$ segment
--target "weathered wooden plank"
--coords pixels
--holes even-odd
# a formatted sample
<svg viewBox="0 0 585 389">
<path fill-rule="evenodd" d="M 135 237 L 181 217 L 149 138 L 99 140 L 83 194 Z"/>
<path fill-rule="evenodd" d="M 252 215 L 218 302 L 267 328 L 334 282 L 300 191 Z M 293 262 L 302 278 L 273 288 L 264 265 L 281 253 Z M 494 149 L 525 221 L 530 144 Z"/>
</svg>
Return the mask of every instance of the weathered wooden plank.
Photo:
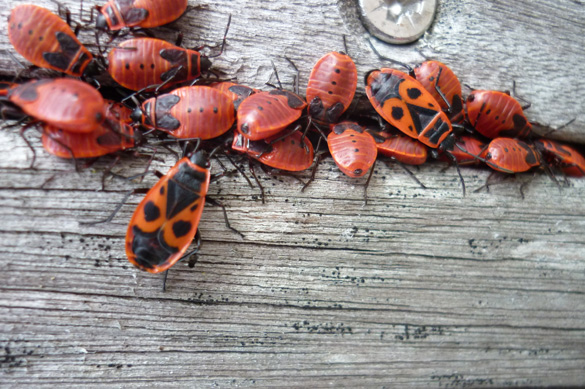
<svg viewBox="0 0 585 389">
<path fill-rule="evenodd" d="M 27 169 L 32 155 L 14 128 L 0 132 L 0 230 L 2 234 L 0 264 L 0 362 L 2 386 L 193 386 L 322 387 L 339 386 L 448 387 L 579 385 L 585 380 L 585 217 L 585 182 L 576 179 L 561 190 L 544 175 L 517 177 L 492 186 L 491 192 L 473 192 L 491 174 L 485 170 L 462 168 L 469 192 L 463 199 L 456 171 L 434 162 L 415 172 L 428 189 L 423 190 L 396 165 L 378 164 L 370 186 L 368 205 L 363 205 L 362 181 L 348 179 L 327 158 L 319 168 L 315 182 L 303 193 L 294 178 L 259 176 L 267 191 L 267 204 L 261 205 L 258 188 L 250 189 L 240 175 L 225 177 L 211 186 L 211 193 L 227 205 L 231 224 L 245 235 L 244 239 L 224 228 L 221 210 L 207 206 L 200 225 L 204 243 L 195 269 L 179 263 L 170 271 L 168 291 L 161 291 L 161 278 L 135 270 L 126 260 L 123 245 L 127 222 L 141 196 L 133 196 L 111 223 L 88 226 L 79 223 L 106 217 L 130 188 L 151 186 L 157 178 L 149 176 L 140 184 L 109 178 L 104 192 L 100 190 L 101 173 L 113 161 L 108 156 L 80 173 L 67 172 L 72 165 L 43 153 L 35 132 L 27 133 L 38 153 L 37 170 Z M 573 112 L 583 115 L 582 103 L 566 101 L 583 85 L 577 74 L 557 69 L 558 81 L 542 76 L 562 63 L 581 69 L 583 36 L 573 33 L 583 26 L 582 5 L 574 2 L 516 2 L 512 8 L 502 2 L 444 1 L 431 35 L 417 45 L 448 63 L 470 84 L 505 89 L 516 79 L 523 95 L 534 101 L 530 119 L 558 125 Z M 216 60 L 218 67 L 254 86 L 261 86 L 270 76 L 270 59 L 275 59 L 286 82 L 293 80 L 282 55 L 293 58 L 305 80 L 314 61 L 326 51 L 338 47 L 341 32 L 347 33 L 361 73 L 380 64 L 368 51 L 351 2 L 235 2 L 215 4 L 179 22 L 191 45 L 214 42 L 221 36 L 227 13 L 235 14 L 227 52 Z M 145 160 L 126 155 L 114 169 L 128 176 L 143 171 Z M 153 167 L 164 172 L 174 164 L 174 156 L 160 152 L 161 161 L 153 161 Z M 391 49 L 403 56 L 419 57 L 413 47 Z M 579 117 L 569 136 L 577 138 L 585 118 Z M 558 83 L 558 107 L 548 102 Z M 518 186 L 526 180 L 525 199 L 521 199 Z M 552 36 L 557 42 L 541 42 L 540 36 Z M 0 68 L 12 66 L 0 55 Z M 6 47 L 6 37 L 0 33 L 0 48 Z M 61 173 L 45 186 L 39 187 L 56 173 Z"/>
</svg>

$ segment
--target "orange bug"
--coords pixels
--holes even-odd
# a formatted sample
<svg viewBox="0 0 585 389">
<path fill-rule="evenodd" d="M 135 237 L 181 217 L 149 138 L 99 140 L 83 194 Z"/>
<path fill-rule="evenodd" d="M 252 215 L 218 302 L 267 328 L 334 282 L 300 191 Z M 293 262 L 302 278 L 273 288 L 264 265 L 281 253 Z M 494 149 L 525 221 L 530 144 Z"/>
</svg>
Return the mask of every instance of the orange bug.
<svg viewBox="0 0 585 389">
<path fill-rule="evenodd" d="M 53 126 L 46 124 L 43 125 L 42 143 L 46 151 L 61 158 L 94 158 L 129 148 L 134 147 L 135 143 L 134 130 L 130 125 L 131 121 L 130 116 L 130 110 L 121 104 L 111 101 L 107 101 L 106 118 L 102 124 L 96 129 L 88 133 L 76 133 L 65 131 Z"/>
<path fill-rule="evenodd" d="M 518 101 L 505 92 L 482 90 L 475 90 L 470 93 L 466 100 L 467 121 L 482 135 L 492 139 L 499 137 L 519 137 L 524 138 L 531 134 L 532 126 L 523 113 L 523 108 Z"/>
<path fill-rule="evenodd" d="M 357 70 L 353 61 L 347 54 L 340 52 L 331 52 L 321 57 L 314 66 L 310 75 L 306 92 L 306 98 L 309 106 L 308 111 L 311 119 L 319 124 L 330 125 L 328 124 L 337 123 L 341 115 L 347 110 L 353 99 L 356 90 L 357 82 Z"/>
<path fill-rule="evenodd" d="M 235 121 L 235 109 L 231 98 L 226 94 L 218 90 L 205 86 L 188 86 L 173 90 L 169 93 L 150 98 L 142 103 L 142 107 L 135 110 L 132 115 L 132 120 L 142 122 L 145 127 L 161 130 L 177 138 L 199 138 L 203 140 L 214 138 L 223 134 L 229 130 Z"/>
<path fill-rule="evenodd" d="M 378 153 L 394 159 L 399 162 L 411 165 L 420 165 L 426 162 L 428 155 L 426 146 L 414 139 L 397 133 L 396 135 L 385 132 L 379 132 L 368 130 L 367 132 L 375 139 Z"/>
<path fill-rule="evenodd" d="M 101 30 L 109 29 L 113 31 L 128 27 L 133 27 L 150 28 L 165 25 L 179 18 L 187 10 L 188 0 L 110 0 L 105 5 L 96 7 L 100 13 L 97 18 L 96 23 L 96 27 Z"/>
<path fill-rule="evenodd" d="M 424 87 L 440 105 L 444 110 L 448 110 L 449 117 L 452 122 L 461 122 L 465 117 L 465 112 L 463 108 L 462 91 L 461 85 L 457 77 L 449 67 L 441 62 L 434 60 L 428 60 L 416 66 L 411 70 L 414 76 Z M 444 96 L 441 96 L 437 90 L 438 88 Z"/>
<path fill-rule="evenodd" d="M 8 37 L 17 52 L 30 62 L 39 67 L 52 69 L 77 77 L 82 76 L 93 59 L 93 55 L 82 45 L 66 22 L 58 16 L 46 9 L 35 5 L 26 4 L 14 7 L 11 12 L 8 23 Z"/>
<path fill-rule="evenodd" d="M 459 165 L 477 165 L 482 163 L 482 159 L 484 159 L 487 152 L 487 143 L 480 140 L 472 136 L 464 135 L 459 137 L 454 148 L 449 152 L 451 156 L 442 155 L 441 159 L 449 162 L 453 162 L 453 158 L 455 158 L 455 162 Z"/>
<path fill-rule="evenodd" d="M 78 133 L 86 133 L 94 131 L 104 120 L 106 112 L 104 100 L 99 92 L 88 84 L 78 80 L 69 78 L 58 78 L 54 79 L 44 79 L 31 81 L 13 88 L 9 91 L 8 96 L 9 101 L 18 106 L 26 114 L 36 119 L 55 126 L 63 130 Z"/>
<path fill-rule="evenodd" d="M 359 125 L 353 122 L 342 122 L 335 125 L 331 125 L 331 132 L 327 138 L 329 150 L 335 162 L 341 171 L 350 177 L 356 178 L 364 176 L 373 165 L 377 156 L 377 149 L 375 139 Z"/>
<path fill-rule="evenodd" d="M 485 160 L 488 165 L 495 170 L 506 173 L 518 173 L 527 171 L 533 167 L 540 166 L 541 162 L 539 153 L 534 147 L 520 140 L 516 139 L 499 137 L 491 141 L 487 149 Z"/>
<path fill-rule="evenodd" d="M 237 129 L 246 139 L 255 140 L 265 139 L 280 132 L 299 118 L 307 104 L 303 98 L 291 92 L 278 89 L 267 92 L 261 92 L 253 94 L 243 100 L 238 109 L 237 114 Z"/>
<path fill-rule="evenodd" d="M 117 47 L 111 50 L 108 56 L 108 72 L 116 82 L 129 89 L 136 91 L 150 86 L 162 84 L 166 82 L 170 85 L 177 83 L 196 79 L 204 71 L 208 70 L 211 66 L 211 62 L 207 57 L 203 57 L 198 51 L 181 48 L 163 40 L 146 37 L 125 40 Z"/>
<path fill-rule="evenodd" d="M 440 105 L 424 87 L 421 83 L 404 73 L 394 69 L 385 68 L 380 70 L 372 70 L 366 77 L 366 93 L 371 103 L 381 117 L 407 135 L 418 140 L 431 148 L 441 147 L 449 150 L 451 141 L 442 144 L 449 137 L 453 130 L 447 115 L 442 111 Z"/>
<path fill-rule="evenodd" d="M 203 209 L 210 181 L 210 165 L 208 156 L 205 151 L 201 150 L 190 154 L 178 161 L 176 165 L 151 188 L 136 209 L 129 223 L 126 236 L 126 253 L 130 262 L 140 269 L 152 273 L 159 273 L 167 270 L 180 260 L 195 237 Z"/>
<path fill-rule="evenodd" d="M 240 134 L 235 132 L 231 149 L 246 153 L 263 164 L 276 169 L 287 171 L 300 171 L 308 169 L 313 162 L 314 152 L 313 146 L 308 139 L 303 137 L 301 133 L 295 132 L 273 143 L 271 143 L 278 135 L 265 140 L 251 141 L 245 138 Z"/>
</svg>

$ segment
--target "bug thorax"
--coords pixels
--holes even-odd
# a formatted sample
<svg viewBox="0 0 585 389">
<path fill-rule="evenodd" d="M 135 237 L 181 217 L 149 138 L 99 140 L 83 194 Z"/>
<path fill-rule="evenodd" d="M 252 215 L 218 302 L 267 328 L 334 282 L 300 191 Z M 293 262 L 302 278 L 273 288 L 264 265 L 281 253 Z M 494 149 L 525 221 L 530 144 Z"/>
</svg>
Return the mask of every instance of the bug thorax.
<svg viewBox="0 0 585 389">
<path fill-rule="evenodd" d="M 107 22 L 105 16 L 102 14 L 98 14 L 97 18 L 96 19 L 96 28 L 101 31 L 106 31 L 108 28 Z"/>
<path fill-rule="evenodd" d="M 212 65 L 211 60 L 208 59 L 210 58 L 204 57 L 202 56 L 200 59 L 200 67 L 201 65 L 200 71 L 203 72 L 204 72 L 210 69 Z"/>
<path fill-rule="evenodd" d="M 210 164 L 209 160 L 209 156 L 205 150 L 198 150 L 200 151 L 193 152 L 189 157 L 190 161 L 194 164 L 203 168 L 209 168 Z"/>
</svg>

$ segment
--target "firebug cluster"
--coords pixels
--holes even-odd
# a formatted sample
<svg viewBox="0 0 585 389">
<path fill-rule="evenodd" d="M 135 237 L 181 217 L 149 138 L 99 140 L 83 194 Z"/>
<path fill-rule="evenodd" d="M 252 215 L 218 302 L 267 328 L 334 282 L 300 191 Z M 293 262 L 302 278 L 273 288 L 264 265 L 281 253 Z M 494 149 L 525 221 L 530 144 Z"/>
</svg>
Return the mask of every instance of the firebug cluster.
<svg viewBox="0 0 585 389">
<path fill-rule="evenodd" d="M 203 55 L 200 49 L 188 49 L 151 36 L 147 29 L 172 22 L 188 11 L 187 0 L 111 0 L 91 11 L 93 23 L 80 24 L 74 29 L 57 14 L 36 5 L 20 5 L 13 8 L 8 21 L 8 37 L 15 50 L 33 65 L 59 72 L 59 77 L 0 83 L 0 102 L 3 120 L 18 118 L 28 121 L 23 130 L 34 127 L 40 130 L 44 149 L 55 156 L 74 160 L 97 157 L 138 147 L 146 143 L 153 147 L 170 140 L 186 143 L 183 156 L 148 192 L 136 209 L 128 225 L 125 248 L 129 261 L 138 268 L 153 273 L 163 272 L 199 248 L 198 226 L 206 201 L 222 206 L 207 195 L 210 184 L 221 174 L 211 175 L 211 159 L 218 154 L 237 155 L 246 157 L 255 178 L 254 163 L 283 171 L 296 172 L 316 168 L 323 155 L 329 153 L 341 171 L 349 177 L 358 178 L 370 172 L 379 157 L 407 165 L 422 165 L 431 156 L 458 165 L 484 165 L 503 173 L 519 173 L 538 167 L 565 175 L 579 177 L 585 175 L 585 158 L 572 146 L 536 136 L 524 112 L 527 107 L 506 92 L 472 89 L 465 97 L 459 79 L 448 66 L 436 60 L 429 60 L 403 71 L 392 68 L 373 69 L 365 75 L 365 93 L 372 108 L 358 113 L 354 99 L 358 86 L 358 71 L 348 52 L 327 52 L 314 66 L 308 80 L 305 95 L 279 87 L 261 90 L 222 79 L 214 73 L 210 56 Z M 99 48 L 99 36 L 106 33 L 111 40 L 131 35 L 116 46 L 91 52 L 76 36 L 80 29 L 94 30 Z M 108 73 L 111 85 L 128 93 L 115 100 L 105 99 L 95 75 Z M 198 247 L 192 252 L 187 252 L 195 238 Z M 225 35 L 220 53 L 226 44 Z"/>
</svg>

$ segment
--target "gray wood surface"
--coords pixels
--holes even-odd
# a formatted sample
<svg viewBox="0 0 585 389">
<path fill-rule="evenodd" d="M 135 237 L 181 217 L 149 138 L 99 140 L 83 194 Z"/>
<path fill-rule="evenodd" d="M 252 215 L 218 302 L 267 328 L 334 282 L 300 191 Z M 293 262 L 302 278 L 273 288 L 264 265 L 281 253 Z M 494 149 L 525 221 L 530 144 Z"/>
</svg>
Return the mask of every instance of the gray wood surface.
<svg viewBox="0 0 585 389">
<path fill-rule="evenodd" d="M 225 177 L 211 186 L 210 193 L 227 205 L 231 224 L 245 235 L 243 239 L 225 228 L 220 208 L 206 206 L 200 226 L 204 244 L 195 269 L 180 263 L 169 272 L 168 291 L 161 292 L 162 277 L 137 271 L 125 259 L 124 240 L 128 220 L 141 196 L 133 196 L 111 223 L 87 226 L 79 223 L 106 217 L 130 188 L 151 186 L 157 179 L 150 175 L 140 184 L 109 178 L 104 192 L 100 190 L 101 174 L 114 158 L 106 157 L 80 173 L 71 172 L 72 164 L 46 155 L 32 130 L 28 135 L 38 152 L 37 170 L 27 169 L 32 155 L 14 128 L 0 131 L 0 266 L 0 386 L 28 386 L 213 387 L 479 387 L 581 385 L 585 384 L 585 182 L 577 179 L 561 190 L 542 173 L 501 180 L 489 190 L 477 192 L 491 173 L 484 169 L 462 168 L 469 194 L 463 198 L 455 170 L 433 162 L 414 172 L 428 188 L 424 191 L 397 166 L 378 163 L 370 186 L 368 205 L 363 204 L 363 180 L 348 179 L 327 158 L 319 168 L 315 182 L 303 193 L 296 179 L 259 174 L 268 194 L 265 206 L 240 175 Z M 437 20 L 425 39 L 410 47 L 377 47 L 396 59 L 415 62 L 423 59 L 415 48 L 450 65 L 463 81 L 475 87 L 509 89 L 515 79 L 519 94 L 533 102 L 528 118 L 555 127 L 576 116 L 576 122 L 554 135 L 585 142 L 583 88 L 585 6 L 579 1 L 446 1 L 441 1 Z M 218 68 L 252 86 L 260 87 L 270 78 L 270 59 L 276 62 L 286 83 L 293 77 L 283 57 L 288 56 L 301 68 L 301 86 L 314 62 L 327 51 L 341 49 L 344 33 L 362 76 L 369 69 L 383 64 L 369 50 L 352 1 L 269 2 L 236 0 L 208 4 L 208 8 L 188 14 L 175 25 L 186 33 L 187 47 L 220 40 L 229 13 L 234 14 L 227 51 L 214 61 Z M 126 176 L 142 171 L 146 160 L 126 154 L 114 170 Z M 176 162 L 172 155 L 162 154 L 152 167 L 164 172 Z M 0 55 L 0 68 L 6 76 L 18 69 L 6 55 Z M 7 1 L 0 14 L 0 31 L 6 31 L 5 18 L 16 1 Z M 0 50 L 9 50 L 7 36 L 1 33 Z M 164 27 L 157 32 L 172 38 L 173 31 Z M 67 1 L 76 16 L 76 2 Z M 518 188 L 526 182 L 523 200 Z M 44 188 L 40 185 L 57 174 Z M 52 3 L 36 1 L 53 9 Z"/>
</svg>

